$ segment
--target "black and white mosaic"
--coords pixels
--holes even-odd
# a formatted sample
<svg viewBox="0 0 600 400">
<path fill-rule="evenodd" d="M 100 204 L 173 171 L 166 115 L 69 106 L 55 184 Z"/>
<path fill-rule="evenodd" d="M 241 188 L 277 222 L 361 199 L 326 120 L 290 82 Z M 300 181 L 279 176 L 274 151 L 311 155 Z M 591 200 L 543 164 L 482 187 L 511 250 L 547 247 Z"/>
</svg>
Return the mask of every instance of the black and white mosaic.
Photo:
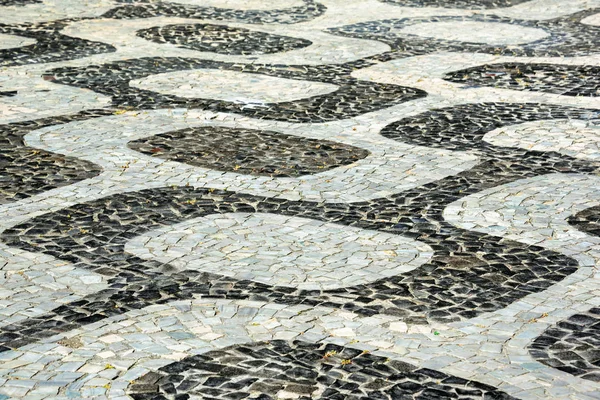
<svg viewBox="0 0 600 400">
<path fill-rule="evenodd" d="M 0 150 L 2 154 L 0 165 L 2 172 L 0 176 L 0 204 L 17 201 L 48 190 L 67 185 L 96 176 L 101 172 L 101 168 L 92 163 L 65 155 L 53 153 L 27 146 L 22 138 L 28 133 L 39 128 L 110 114 L 102 109 L 63 117 L 56 117 L 4 125 L 0 126 Z"/>
<path fill-rule="evenodd" d="M 576 314 L 563 321 L 549 328 L 529 346 L 530 353 L 537 360 L 549 366 L 585 379 L 596 381 L 600 381 L 600 309 L 592 308 L 586 313 Z"/>
<path fill-rule="evenodd" d="M 535 104 L 503 104 L 499 103 L 435 111 L 393 123 L 381 132 L 384 136 L 418 145 L 434 136 L 437 146 L 457 150 L 480 148 L 480 164 L 468 171 L 394 196 L 362 203 L 334 204 L 264 198 L 211 189 L 169 188 L 130 193 L 64 209 L 51 215 L 44 215 L 5 231 L 2 238 L 8 245 L 36 252 L 41 251 L 111 278 L 112 290 L 96 294 L 69 307 L 62 307 L 30 324 L 27 337 L 18 333 L 23 327 L 4 327 L 12 332 L 2 337 L 10 348 L 54 333 L 41 327 L 58 318 L 66 321 L 57 326 L 58 331 L 112 316 L 117 308 L 134 309 L 170 299 L 185 298 L 195 295 L 275 301 L 290 304 L 307 304 L 338 307 L 366 315 L 382 313 L 402 317 L 409 322 L 448 321 L 473 317 L 487 311 L 497 310 L 529 294 L 541 291 L 577 271 L 577 261 L 551 251 L 457 228 L 443 221 L 442 213 L 448 204 L 472 193 L 527 177 L 564 172 L 593 173 L 600 165 L 548 152 L 505 150 L 478 140 L 486 133 L 500 127 L 533 120 L 596 117 L 597 111 Z M 428 244 L 436 251 L 431 261 L 409 272 L 367 284 L 331 290 L 303 290 L 223 277 L 210 273 L 195 272 L 193 278 L 188 271 L 129 255 L 123 250 L 128 240 L 156 228 L 216 213 L 222 214 L 239 212 L 268 213 L 301 217 L 408 236 Z M 92 218 L 92 214 L 111 215 L 111 219 Z"/>
<path fill-rule="evenodd" d="M 505 7 L 509 7 L 523 3 L 532 0 L 380 0 L 380 1 L 404 7 L 437 7 L 463 9 L 491 9 Z"/>
<path fill-rule="evenodd" d="M 170 43 L 181 47 L 199 51 L 204 51 L 232 55 L 255 55 L 282 52 L 306 47 L 312 44 L 307 40 L 270 34 L 263 32 L 212 24 L 188 24 L 186 25 L 171 25 L 141 30 L 136 34 L 140 37 L 158 43 Z"/>
<path fill-rule="evenodd" d="M 370 152 L 356 147 L 328 141 L 301 138 L 278 132 L 267 132 L 255 130 L 217 127 L 203 127 L 170 132 L 131 142 L 127 145 L 134 150 L 156 157 L 202 167 L 245 174 L 287 177 L 292 177 L 318 173 L 340 166 L 350 164 L 368 156 Z"/>
<path fill-rule="evenodd" d="M 0 24 L 0 34 L 13 35 L 36 40 L 34 44 L 13 48 L 0 48 L 0 65 L 4 67 L 31 64 L 56 62 L 87 57 L 96 54 L 115 52 L 115 47 L 99 42 L 94 42 L 62 34 L 61 30 L 67 26 L 66 22 L 57 21 L 32 24 L 28 23 L 11 25 L 7 24 Z"/>
<path fill-rule="evenodd" d="M 0 0 L 0 6 L 24 6 L 30 4 L 37 4 L 42 3 L 42 0 Z"/>
<path fill-rule="evenodd" d="M 493 15 L 445 16 L 387 19 L 360 23 L 327 29 L 329 33 L 355 38 L 377 40 L 387 44 L 398 53 L 392 57 L 408 57 L 442 51 L 447 52 L 483 53 L 505 56 L 566 57 L 584 56 L 597 53 L 596 39 L 600 33 L 600 26 L 585 24 L 580 21 L 600 12 L 599 8 L 583 11 L 567 16 L 546 20 L 517 19 Z M 455 31 L 463 25 L 473 30 L 460 35 Z M 487 32 L 480 37 L 475 34 L 480 32 Z M 514 31 L 511 37 L 505 34 Z"/>
<path fill-rule="evenodd" d="M 253 24 L 294 24 L 309 21 L 322 15 L 326 10 L 325 6 L 313 0 L 303 0 L 304 5 L 285 9 L 249 10 L 214 7 L 206 7 L 195 4 L 184 4 L 167 1 L 132 1 L 124 0 L 123 3 L 130 3 L 113 9 L 102 15 L 106 18 L 130 19 L 135 18 L 149 18 L 163 16 L 184 18 L 205 19 L 223 21 L 243 22 Z"/>
<path fill-rule="evenodd" d="M 0 237 L 0 398 L 219 399 L 593 399 L 600 392 L 599 305 L 600 219 L 600 105 L 598 98 L 600 11 L 595 2 L 547 0 L 398 0 L 348 1 L 280 0 L 95 0 L 84 5 L 77 1 L 0 1 L 4 13 L 0 31 Z"/>
<path fill-rule="evenodd" d="M 587 209 L 578 213 L 570 218 L 569 218 L 568 222 L 579 230 L 590 234 L 596 236 L 600 236 L 600 207 L 591 207 Z"/>
<path fill-rule="evenodd" d="M 129 389 L 129 394 L 135 399 L 173 399 L 188 396 L 210 397 L 216 399 L 245 398 L 275 399 L 288 394 L 300 399 L 318 398 L 323 399 L 430 399 L 445 398 L 468 399 L 512 399 L 514 398 L 488 385 L 470 381 L 427 369 L 421 369 L 403 362 L 390 360 L 364 351 L 332 344 L 325 345 L 299 341 L 289 343 L 282 340 L 244 345 L 240 345 L 187 358 L 180 362 L 165 366 L 136 380 Z"/>
<path fill-rule="evenodd" d="M 88 89 L 112 97 L 114 107 L 130 109 L 185 108 L 203 109 L 218 112 L 231 112 L 254 118 L 267 119 L 290 122 L 321 122 L 334 121 L 353 117 L 426 96 L 425 92 L 407 87 L 357 80 L 342 72 L 334 66 L 330 67 L 310 66 L 301 67 L 295 66 L 244 65 L 204 60 L 176 58 L 142 58 L 83 68 L 63 68 L 50 71 L 44 77 L 58 83 Z M 262 75 L 290 80 L 290 85 L 296 80 L 331 84 L 334 90 L 327 94 L 312 96 L 293 101 L 266 103 L 255 100 L 218 100 L 195 97 L 184 97 L 145 89 L 132 86 L 131 81 L 149 77 L 153 75 L 195 70 L 233 71 L 242 74 Z"/>
<path fill-rule="evenodd" d="M 596 66 L 576 66 L 549 64 L 508 63 L 504 64 L 489 64 L 453 72 L 443 78 L 448 81 L 467 85 L 471 87 L 485 86 L 527 91 L 536 91 L 571 96 L 584 96 L 595 97 L 600 96 L 600 68 Z"/>
<path fill-rule="evenodd" d="M 547 329 L 530 344 L 529 349 L 532 356 L 537 360 L 549 366 L 587 380 L 600 381 L 600 308 L 592 308 L 586 312 L 573 315 L 567 319 L 559 322 Z M 600 207 L 591 207 L 569 218 L 568 222 L 579 230 L 600 237 Z"/>
<path fill-rule="evenodd" d="M 474 149 L 492 155 L 496 158 L 501 157 L 503 153 L 512 158 L 521 158 L 511 150 L 507 150 L 486 141 L 484 137 L 487 133 L 499 128 L 535 121 L 573 119 L 595 121 L 600 117 L 600 109 L 579 109 L 570 107 L 525 103 L 480 103 L 478 104 L 465 104 L 447 108 L 435 109 L 419 115 L 399 120 L 385 127 L 380 133 L 385 137 L 407 143 L 456 150 L 465 150 Z M 555 155 L 550 152 L 540 153 L 540 157 L 556 157 L 556 163 L 568 162 L 566 157 Z M 579 172 L 577 168 L 566 167 L 563 172 Z"/>
</svg>

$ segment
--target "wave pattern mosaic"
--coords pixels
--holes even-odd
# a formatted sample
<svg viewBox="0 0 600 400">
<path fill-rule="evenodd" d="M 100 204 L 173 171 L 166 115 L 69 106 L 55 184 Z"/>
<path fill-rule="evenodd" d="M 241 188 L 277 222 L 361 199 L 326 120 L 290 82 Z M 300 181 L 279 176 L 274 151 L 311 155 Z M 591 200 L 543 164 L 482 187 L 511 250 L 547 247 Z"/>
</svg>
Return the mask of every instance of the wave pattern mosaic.
<svg viewBox="0 0 600 400">
<path fill-rule="evenodd" d="M 84 6 L 77 0 L 0 0 L 0 291 L 0 399 L 412 399 L 594 399 L 600 392 L 600 57 L 600 0 L 515 0 L 88 0 Z"/>
</svg>

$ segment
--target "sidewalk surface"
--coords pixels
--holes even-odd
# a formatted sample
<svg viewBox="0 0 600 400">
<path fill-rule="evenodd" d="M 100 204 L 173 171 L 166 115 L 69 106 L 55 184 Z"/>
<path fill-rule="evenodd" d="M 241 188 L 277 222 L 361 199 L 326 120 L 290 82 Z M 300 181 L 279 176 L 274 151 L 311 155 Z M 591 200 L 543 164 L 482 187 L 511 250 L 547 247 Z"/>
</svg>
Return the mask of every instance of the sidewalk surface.
<svg viewBox="0 0 600 400">
<path fill-rule="evenodd" d="M 349 400 L 522 399 L 600 399 L 600 209 L 600 0 L 0 0 L 0 399 L 300 399 Z"/>
</svg>

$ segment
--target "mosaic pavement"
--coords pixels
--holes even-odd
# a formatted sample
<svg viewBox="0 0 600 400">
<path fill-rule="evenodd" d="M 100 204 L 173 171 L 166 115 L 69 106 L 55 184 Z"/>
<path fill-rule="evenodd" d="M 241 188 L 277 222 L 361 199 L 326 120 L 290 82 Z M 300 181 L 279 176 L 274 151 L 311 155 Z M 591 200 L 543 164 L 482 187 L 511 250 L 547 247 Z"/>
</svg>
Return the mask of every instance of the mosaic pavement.
<svg viewBox="0 0 600 400">
<path fill-rule="evenodd" d="M 600 233 L 600 0 L 0 0 L 0 399 L 422 399 L 600 399 Z"/>
</svg>

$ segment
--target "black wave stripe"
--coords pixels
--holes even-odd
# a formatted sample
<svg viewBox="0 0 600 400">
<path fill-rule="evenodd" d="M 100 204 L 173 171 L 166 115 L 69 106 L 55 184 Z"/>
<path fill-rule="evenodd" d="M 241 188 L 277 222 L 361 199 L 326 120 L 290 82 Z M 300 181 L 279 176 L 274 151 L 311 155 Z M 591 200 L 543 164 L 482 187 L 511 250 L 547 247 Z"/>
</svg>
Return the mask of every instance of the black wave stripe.
<svg viewBox="0 0 600 400">
<path fill-rule="evenodd" d="M 524 63 L 504 63 L 500 64 L 488 64 L 452 72 L 444 76 L 444 80 L 467 85 L 472 88 L 480 86 L 502 88 L 514 90 L 550 93 L 571 96 L 596 97 L 600 96 L 600 67 L 588 65 L 572 65 Z"/>
<path fill-rule="evenodd" d="M 506 56 L 567 57 L 586 56 L 598 53 L 600 39 L 600 27 L 581 23 L 582 19 L 600 12 L 598 8 L 583 11 L 569 15 L 547 20 L 523 20 L 497 16 L 476 14 L 469 16 L 440 16 L 405 18 L 373 21 L 326 29 L 326 32 L 338 35 L 355 38 L 377 40 L 390 45 L 396 53 L 390 58 L 400 58 L 428 54 L 436 52 L 454 52 L 485 53 Z M 454 41 L 413 35 L 403 34 L 400 30 L 411 25 L 435 22 L 474 22 L 497 23 L 523 27 L 541 29 L 548 33 L 547 37 L 528 43 L 504 45 Z"/>
<path fill-rule="evenodd" d="M 383 128 L 381 133 L 384 137 L 406 143 L 417 145 L 458 151 L 475 150 L 492 155 L 504 153 L 508 156 L 520 150 L 513 148 L 496 146 L 482 140 L 485 134 L 499 128 L 528 122 L 548 120 L 575 119 L 594 121 L 600 119 L 600 109 L 588 109 L 548 104 L 528 103 L 488 103 L 463 104 L 451 107 L 434 109 L 412 117 L 408 117 L 397 121 Z M 569 157 L 562 156 L 566 162 Z"/>
<path fill-rule="evenodd" d="M 444 8 L 467 9 L 479 10 L 484 9 L 491 9 L 509 7 L 528 2 L 532 0 L 379 0 L 379 1 L 404 7 L 429 7 Z"/>
<path fill-rule="evenodd" d="M 424 91 L 407 87 L 357 80 L 349 76 L 351 70 L 344 66 L 301 66 L 237 64 L 205 60 L 182 58 L 165 58 L 153 57 L 121 61 L 96 66 L 59 68 L 50 71 L 43 76 L 54 82 L 87 89 L 110 96 L 114 106 L 135 109 L 191 108 L 222 112 L 231 112 L 254 118 L 295 122 L 326 122 L 349 118 L 427 96 Z M 329 83 L 339 86 L 336 91 L 293 101 L 249 105 L 230 101 L 195 98 L 186 98 L 130 87 L 129 81 L 157 74 L 197 69 L 217 69 L 267 75 L 282 78 Z"/>
<path fill-rule="evenodd" d="M 592 308 L 586 312 L 576 314 L 563 321 L 561 321 L 545 330 L 543 334 L 536 338 L 528 347 L 530 354 L 541 363 L 584 379 L 600 382 L 600 308 Z"/>
<path fill-rule="evenodd" d="M 132 0 L 119 1 L 128 4 L 110 10 L 101 16 L 105 18 L 127 19 L 161 17 L 170 17 L 221 20 L 254 24 L 292 24 L 306 22 L 322 15 L 326 10 L 325 6 L 312 0 L 304 0 L 304 5 L 285 9 L 257 10 L 228 9 L 213 7 L 204 7 L 200 5 L 193 5 L 179 4 L 175 2 L 162 1 Z"/>
<path fill-rule="evenodd" d="M 465 139 L 456 134 L 456 144 L 441 142 L 439 147 L 475 151 L 480 157 L 480 163 L 472 169 L 438 181 L 385 198 L 349 204 L 294 201 L 209 189 L 195 189 L 188 187 L 153 189 L 115 195 L 34 218 L 4 232 L 1 237 L 8 245 L 30 251 L 46 253 L 109 277 L 110 288 L 56 309 L 44 316 L 3 328 L 2 344 L 14 347 L 130 310 L 177 299 L 188 299 L 196 296 L 265 301 L 341 308 L 365 315 L 384 313 L 398 316 L 410 323 L 426 323 L 430 320 L 446 322 L 474 317 L 484 312 L 498 310 L 529 294 L 542 291 L 575 271 L 578 265 L 575 260 L 556 252 L 458 228 L 444 221 L 443 212 L 447 205 L 468 195 L 521 179 L 557 172 L 594 173 L 599 165 L 549 152 L 538 152 L 490 146 L 474 139 L 495 128 L 537 119 L 587 118 L 594 110 L 542 105 L 504 105 L 499 103 L 488 105 L 488 115 L 476 107 L 450 124 L 435 125 L 441 114 L 430 117 L 430 124 L 422 124 L 423 114 L 384 129 L 386 135 L 396 131 L 394 139 L 419 144 L 419 135 L 433 143 L 440 142 L 438 135 L 453 135 L 453 129 L 468 135 Z M 230 212 L 265 212 L 306 218 L 402 235 L 429 244 L 436 252 L 429 262 L 412 271 L 367 284 L 333 290 L 299 290 L 288 287 L 276 287 L 194 271 L 178 270 L 172 266 L 137 258 L 124 252 L 124 246 L 130 239 L 151 230 L 212 214 Z M 511 117 L 504 121 L 500 118 L 488 121 L 489 115 L 500 115 L 503 108 Z M 520 107 L 529 111 L 521 116 L 513 110 Z M 424 130 L 417 132 L 413 126 L 422 126 Z"/>
<path fill-rule="evenodd" d="M 596 207 L 591 207 L 584 210 L 571 217 L 567 220 L 569 224 L 573 226 L 579 230 L 595 236 L 600 236 L 600 206 L 594 206 Z"/>
<path fill-rule="evenodd" d="M 173 44 L 179 47 L 199 51 L 230 55 L 253 55 L 270 54 L 304 48 L 312 44 L 310 40 L 272 34 L 264 32 L 213 24 L 181 24 L 154 27 L 137 31 L 137 36 L 153 42 L 162 44 L 166 43 Z"/>
<path fill-rule="evenodd" d="M 418 399 L 424 400 L 443 399 L 480 399 L 509 400 L 514 398 L 491 386 L 424 368 L 420 369 L 410 364 L 375 355 L 357 349 L 331 344 L 310 343 L 305 341 L 288 342 L 280 340 L 236 345 L 187 358 L 160 368 L 157 372 L 150 372 L 135 380 L 128 388 L 127 394 L 137 400 L 160 400 L 186 398 L 190 396 L 214 399 L 236 399 L 249 398 L 265 400 L 278 399 L 280 391 L 293 394 L 302 399 L 357 400 Z"/>
<path fill-rule="evenodd" d="M 0 126 L 0 205 L 24 199 L 51 189 L 68 185 L 99 175 L 103 169 L 93 163 L 68 156 L 30 147 L 24 143 L 23 138 L 27 133 L 40 128 L 109 115 L 112 111 L 102 110 L 90 110 L 67 116 L 52 117 L 29 121 L 9 124 Z"/>
<path fill-rule="evenodd" d="M 0 0 L 0 6 L 25 6 L 31 4 L 40 4 L 43 2 L 40 0 Z"/>
<path fill-rule="evenodd" d="M 0 24 L 0 33 L 35 39 L 36 43 L 16 48 L 0 49 L 0 65 L 5 67 L 72 60 L 86 57 L 97 54 L 116 52 L 115 48 L 105 43 L 90 41 L 65 35 L 59 32 L 67 26 L 68 21 L 55 21 L 51 22 L 16 24 L 12 25 Z"/>
</svg>

